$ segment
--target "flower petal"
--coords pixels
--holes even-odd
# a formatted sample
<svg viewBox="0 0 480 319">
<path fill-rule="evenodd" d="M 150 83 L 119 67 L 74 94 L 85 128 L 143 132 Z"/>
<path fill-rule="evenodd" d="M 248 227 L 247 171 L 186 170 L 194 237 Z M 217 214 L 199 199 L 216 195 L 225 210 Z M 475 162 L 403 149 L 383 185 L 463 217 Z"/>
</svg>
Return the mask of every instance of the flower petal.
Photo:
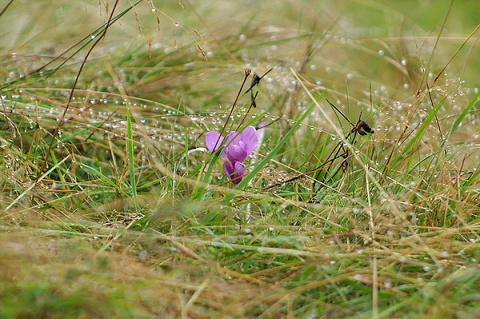
<svg viewBox="0 0 480 319">
<path fill-rule="evenodd" d="M 234 162 L 233 164 L 234 170 L 236 173 L 237 174 L 238 174 L 242 176 L 245 172 L 245 165 L 243 163 L 239 162 Z"/>
<path fill-rule="evenodd" d="M 237 161 L 241 162 L 245 160 L 246 159 L 248 155 L 245 148 L 246 147 L 245 142 L 241 141 L 237 144 L 236 145 L 236 140 L 225 150 L 225 154 L 227 155 L 228 160 L 232 162 Z"/>
<path fill-rule="evenodd" d="M 245 173 L 245 166 L 240 162 L 235 161 L 233 162 L 228 161 L 223 164 L 223 168 L 225 173 L 231 180 L 234 185 L 238 184 L 242 179 Z"/>
<path fill-rule="evenodd" d="M 228 157 L 229 149 L 233 144 L 237 142 L 239 135 L 236 131 L 231 131 L 227 136 L 225 139 L 225 143 L 224 144 L 226 148 L 221 157 L 225 159 L 229 158 Z"/>
<path fill-rule="evenodd" d="M 234 167 L 232 162 L 227 161 L 223 163 L 223 169 L 225 174 L 230 177 L 234 172 Z"/>
<path fill-rule="evenodd" d="M 205 136 L 205 140 L 207 148 L 213 153 L 215 151 L 222 145 L 223 137 L 218 134 L 219 133 L 213 132 L 208 132 Z"/>
<path fill-rule="evenodd" d="M 258 138 L 257 133 L 255 127 L 251 126 L 247 126 L 244 130 L 239 137 L 245 144 L 246 145 L 245 150 L 247 152 L 247 156 L 251 154 L 258 144 Z"/>
<path fill-rule="evenodd" d="M 242 180 L 245 173 L 246 172 L 244 164 L 240 162 L 234 162 L 234 165 L 233 165 L 235 173 L 234 174 L 234 178 L 232 179 L 232 183 L 235 185 L 239 183 Z"/>
<path fill-rule="evenodd" d="M 233 143 L 235 143 L 231 141 L 234 139 L 237 140 L 240 135 L 241 134 L 239 134 L 235 131 L 231 131 L 227 136 L 225 141 L 225 145 L 228 145 Z"/>
</svg>

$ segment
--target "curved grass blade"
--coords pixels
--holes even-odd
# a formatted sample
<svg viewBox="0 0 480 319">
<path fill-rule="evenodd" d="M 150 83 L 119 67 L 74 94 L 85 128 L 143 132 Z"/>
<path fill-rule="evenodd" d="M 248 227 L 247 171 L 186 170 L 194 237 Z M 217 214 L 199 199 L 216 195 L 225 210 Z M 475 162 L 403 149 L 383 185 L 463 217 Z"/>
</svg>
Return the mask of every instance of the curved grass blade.
<svg viewBox="0 0 480 319">
<path fill-rule="evenodd" d="M 477 92 L 477 93 L 458 116 L 454 122 L 451 128 L 447 134 L 442 142 L 442 148 L 444 147 L 446 142 L 451 135 L 457 130 L 460 125 L 460 124 L 466 116 L 471 110 L 475 104 L 480 98 L 480 92 Z"/>
</svg>

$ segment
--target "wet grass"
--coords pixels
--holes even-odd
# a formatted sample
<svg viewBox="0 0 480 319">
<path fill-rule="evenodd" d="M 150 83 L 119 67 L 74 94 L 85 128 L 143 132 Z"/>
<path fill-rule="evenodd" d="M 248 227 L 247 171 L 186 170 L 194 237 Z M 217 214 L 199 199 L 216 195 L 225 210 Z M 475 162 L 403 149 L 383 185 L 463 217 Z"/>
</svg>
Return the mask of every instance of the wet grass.
<svg viewBox="0 0 480 319">
<path fill-rule="evenodd" d="M 479 104 L 478 13 L 476 1 L 435 2 L 307 1 L 272 3 L 174 2 L 154 8 L 151 3 L 80 2 L 64 1 L 11 2 L 0 16 L 1 91 L 0 240 L 0 318 L 474 318 L 480 316 L 479 229 L 479 158 L 478 109 Z M 219 157 L 205 150 L 204 136 L 207 131 L 225 131 L 263 123 L 261 145 L 246 163 L 248 176 L 235 188 L 224 175 Z M 255 88 L 257 108 L 251 108 L 251 94 L 242 94 L 228 117 L 247 68 L 261 75 L 273 68 Z M 373 134 L 366 132 L 361 120 L 374 130 Z M 112 23 L 103 38 L 106 22 Z M 28 12 L 38 12 L 34 20 Z"/>
</svg>

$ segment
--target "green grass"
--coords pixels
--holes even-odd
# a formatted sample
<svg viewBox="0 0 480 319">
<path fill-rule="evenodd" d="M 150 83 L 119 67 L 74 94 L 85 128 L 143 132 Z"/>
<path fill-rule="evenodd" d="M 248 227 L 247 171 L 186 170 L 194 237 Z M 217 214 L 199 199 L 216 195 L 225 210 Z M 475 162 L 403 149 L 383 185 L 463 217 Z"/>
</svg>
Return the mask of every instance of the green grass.
<svg viewBox="0 0 480 319">
<path fill-rule="evenodd" d="M 174 1 L 168 4 L 119 2 L 104 38 L 100 39 L 116 1 L 22 1 L 0 4 L 0 126 L 0 318 L 475 318 L 480 316 L 480 208 L 478 108 L 479 104 L 478 17 L 477 1 L 424 1 L 291 1 L 265 2 Z M 208 131 L 237 130 L 263 121 L 267 124 L 261 145 L 246 162 L 247 176 L 234 188 L 222 172 L 222 158 L 205 150 L 204 136 Z M 261 75 L 274 68 L 259 84 L 255 108 L 250 108 L 251 95 L 241 93 L 227 124 L 227 119 L 248 68 Z M 361 135 L 351 130 L 360 118 L 373 128 L 374 134 Z"/>
</svg>

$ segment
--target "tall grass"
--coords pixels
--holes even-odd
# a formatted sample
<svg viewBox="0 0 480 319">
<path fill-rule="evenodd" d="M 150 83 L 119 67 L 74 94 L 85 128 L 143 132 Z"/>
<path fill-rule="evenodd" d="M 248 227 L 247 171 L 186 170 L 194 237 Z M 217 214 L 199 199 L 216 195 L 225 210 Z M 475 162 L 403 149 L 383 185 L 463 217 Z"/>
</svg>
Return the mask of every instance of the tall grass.
<svg viewBox="0 0 480 319">
<path fill-rule="evenodd" d="M 338 1 L 225 2 L 183 1 L 165 4 L 157 2 L 73 1 L 12 2 L 0 6 L 1 97 L 0 238 L 0 318 L 474 318 L 480 316 L 479 181 L 478 86 L 478 11 L 473 1 L 408 2 Z M 248 125 L 259 126 L 263 139 L 251 158 L 246 161 L 247 173 L 236 187 L 223 172 L 219 155 L 205 149 L 205 133 L 239 131 Z M 247 69 L 262 74 L 273 68 L 255 87 L 256 98 L 244 93 L 249 83 L 239 91 Z M 364 123 L 373 129 L 373 134 L 364 131 Z"/>
</svg>

